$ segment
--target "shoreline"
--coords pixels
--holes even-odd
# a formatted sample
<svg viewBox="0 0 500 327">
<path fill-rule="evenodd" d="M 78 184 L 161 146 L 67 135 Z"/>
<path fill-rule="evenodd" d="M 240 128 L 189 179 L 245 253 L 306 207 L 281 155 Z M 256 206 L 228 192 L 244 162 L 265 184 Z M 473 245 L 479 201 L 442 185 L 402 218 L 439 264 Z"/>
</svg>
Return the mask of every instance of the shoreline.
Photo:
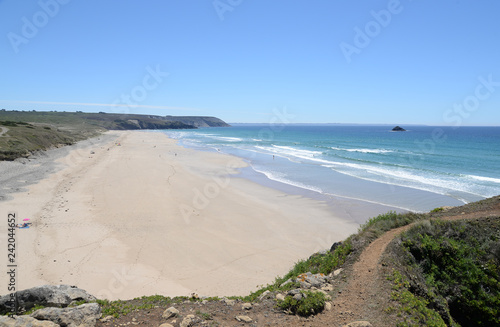
<svg viewBox="0 0 500 327">
<path fill-rule="evenodd" d="M 335 183 L 335 190 L 324 191 L 326 184 L 322 185 L 310 184 L 306 181 L 295 183 L 289 180 L 276 179 L 264 171 L 260 171 L 254 167 L 254 163 L 261 165 L 260 169 L 268 162 L 281 161 L 281 164 L 289 164 L 289 158 L 277 154 L 275 159 L 271 154 L 257 153 L 247 150 L 229 147 L 222 151 L 215 147 L 189 144 L 178 138 L 179 145 L 186 148 L 211 153 L 221 153 L 235 156 L 247 162 L 250 166 L 242 169 L 242 176 L 264 186 L 269 187 L 288 193 L 300 195 L 317 200 L 335 203 L 346 201 L 368 205 L 380 208 L 376 215 L 388 211 L 424 213 L 441 206 L 459 206 L 467 203 L 450 196 L 421 189 L 369 180 L 333 171 L 328 171 L 330 180 Z M 361 223 L 369 218 L 356 220 Z M 318 171 L 312 172 L 318 174 Z"/>
<path fill-rule="evenodd" d="M 19 282 L 22 289 L 45 284 L 65 284 L 76 285 L 99 297 L 109 299 L 127 299 L 139 296 L 158 294 L 169 296 L 197 294 L 214 296 L 247 295 L 258 285 L 270 283 L 276 276 L 286 274 L 296 261 L 324 249 L 354 233 L 361 222 L 353 220 L 347 210 L 357 207 L 355 202 L 341 199 L 332 204 L 298 194 L 291 194 L 248 180 L 239 170 L 247 165 L 242 159 L 219 153 L 211 153 L 184 148 L 165 134 L 140 131 L 107 132 L 100 143 L 81 144 L 74 148 L 68 147 L 67 155 L 62 155 L 53 163 L 60 166 L 23 192 L 11 194 L 12 199 L 4 202 L 0 214 L 7 216 L 7 210 L 18 212 L 20 218 L 30 218 L 34 225 L 30 229 L 18 231 L 19 245 Z M 370 203 L 358 210 L 371 210 Z M 7 226 L 1 226 L 0 232 L 4 233 Z"/>
</svg>

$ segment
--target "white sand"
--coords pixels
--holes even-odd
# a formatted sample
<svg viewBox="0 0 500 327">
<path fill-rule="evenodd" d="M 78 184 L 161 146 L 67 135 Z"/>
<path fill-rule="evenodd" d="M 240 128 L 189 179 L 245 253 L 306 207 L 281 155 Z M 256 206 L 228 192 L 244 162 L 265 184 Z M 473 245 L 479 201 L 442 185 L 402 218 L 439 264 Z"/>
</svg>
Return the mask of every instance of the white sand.
<svg viewBox="0 0 500 327">
<path fill-rule="evenodd" d="M 121 146 L 112 143 L 75 150 L 60 160 L 66 167 L 29 188 L 27 192 L 14 194 L 13 199 L 0 203 L 0 215 L 5 223 L 0 226 L 0 242 L 5 245 L 7 215 L 9 211 L 17 212 L 20 219 L 31 218 L 33 228 L 17 231 L 18 257 L 18 290 L 45 284 L 65 284 L 76 285 L 101 298 L 114 299 L 128 299 L 145 295 L 160 294 L 170 296 L 196 294 L 211 296 L 246 295 L 259 285 L 271 283 L 277 275 L 284 275 L 296 261 L 323 249 L 355 232 L 358 225 L 333 213 L 326 204 L 306 198 L 286 194 L 237 177 L 237 168 L 247 165 L 241 160 L 224 154 L 203 152 L 182 148 L 162 133 L 129 131 L 125 132 L 112 132 Z"/>
</svg>

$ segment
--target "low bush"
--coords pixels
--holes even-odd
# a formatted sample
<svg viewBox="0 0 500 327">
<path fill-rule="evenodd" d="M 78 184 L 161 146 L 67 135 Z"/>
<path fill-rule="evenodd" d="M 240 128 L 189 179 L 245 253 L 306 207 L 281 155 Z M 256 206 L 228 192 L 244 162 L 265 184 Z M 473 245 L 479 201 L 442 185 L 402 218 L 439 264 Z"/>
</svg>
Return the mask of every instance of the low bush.
<svg viewBox="0 0 500 327">
<path fill-rule="evenodd" d="M 324 293 L 318 292 L 305 291 L 301 292 L 302 296 L 300 300 L 295 299 L 294 297 L 289 295 L 284 298 L 286 299 L 282 301 L 278 301 L 277 306 L 281 309 L 303 316 L 307 316 L 319 313 L 323 310 L 325 305 L 326 299 Z"/>
<path fill-rule="evenodd" d="M 451 326 L 458 324 L 462 326 L 500 326 L 500 232 L 500 223 L 498 219 L 485 219 L 470 221 L 429 221 L 415 226 L 404 233 L 395 242 L 401 245 L 403 252 L 400 258 L 401 266 L 407 276 L 413 280 L 422 279 L 422 283 L 413 283 L 408 289 L 415 295 L 427 299 L 426 308 L 436 310 L 447 324 Z M 419 273 L 422 277 L 414 276 Z"/>
</svg>

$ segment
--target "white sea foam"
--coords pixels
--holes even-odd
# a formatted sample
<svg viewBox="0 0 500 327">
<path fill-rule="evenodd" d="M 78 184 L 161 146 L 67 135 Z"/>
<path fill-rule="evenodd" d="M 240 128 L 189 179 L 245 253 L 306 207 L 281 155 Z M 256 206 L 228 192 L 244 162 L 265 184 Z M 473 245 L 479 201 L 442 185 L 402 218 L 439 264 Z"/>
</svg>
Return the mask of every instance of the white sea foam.
<svg viewBox="0 0 500 327">
<path fill-rule="evenodd" d="M 322 154 L 323 153 L 319 151 L 299 150 L 295 149 L 295 151 L 290 151 L 282 150 L 284 149 L 279 150 L 275 148 L 271 148 L 271 152 L 277 153 L 279 155 L 283 155 L 287 158 L 291 160 L 290 156 L 322 164 L 336 164 L 336 162 L 316 157 L 317 156 Z M 284 148 L 288 148 L 286 147 L 281 147 Z"/>
<path fill-rule="evenodd" d="M 274 145 L 272 146 L 255 146 L 255 148 L 262 150 L 267 153 L 275 154 L 289 159 L 298 158 L 317 161 L 318 160 L 314 157 L 323 154 L 319 151 L 313 151 L 285 146 L 280 146 Z"/>
<path fill-rule="evenodd" d="M 311 157 L 322 154 L 322 152 L 318 151 L 314 151 L 302 149 L 286 146 L 281 146 L 273 145 L 273 147 L 279 151 L 283 152 L 287 154 L 294 155 L 311 156 Z"/>
<path fill-rule="evenodd" d="M 467 178 L 469 178 L 481 181 L 490 182 L 500 184 L 500 179 L 496 178 L 487 177 L 472 175 L 466 175 Z"/>
<path fill-rule="evenodd" d="M 273 172 L 266 170 L 256 168 L 253 165 L 252 168 L 257 172 L 264 174 L 268 179 L 289 185 L 290 185 L 304 189 L 320 193 L 324 193 L 323 192 L 320 188 L 314 186 L 308 185 L 295 181 L 288 179 L 284 173 L 277 172 Z"/>
<path fill-rule="evenodd" d="M 493 196 L 495 192 L 486 190 L 471 184 L 455 175 L 440 175 L 437 173 L 426 172 L 404 168 L 388 168 L 352 163 L 332 162 L 332 164 L 322 165 L 336 171 L 351 176 L 371 181 L 378 182 L 417 189 L 450 196 L 454 192 L 462 192 L 480 196 Z"/>
<path fill-rule="evenodd" d="M 211 135 L 207 135 L 211 138 L 224 141 L 235 142 L 240 142 L 244 140 L 242 138 L 234 137 L 227 137 Z"/>
<path fill-rule="evenodd" d="M 395 152 L 393 150 L 379 149 L 365 149 L 351 148 L 347 148 L 331 147 L 331 149 L 339 151 L 355 152 L 366 153 L 380 154 L 387 153 L 391 153 Z"/>
</svg>

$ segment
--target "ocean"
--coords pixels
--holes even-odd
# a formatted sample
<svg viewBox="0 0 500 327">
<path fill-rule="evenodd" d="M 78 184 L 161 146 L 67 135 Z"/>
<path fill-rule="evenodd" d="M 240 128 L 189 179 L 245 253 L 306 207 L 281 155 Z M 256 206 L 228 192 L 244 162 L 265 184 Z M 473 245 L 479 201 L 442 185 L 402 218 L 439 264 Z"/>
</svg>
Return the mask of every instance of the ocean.
<svg viewBox="0 0 500 327">
<path fill-rule="evenodd" d="M 392 132 L 392 126 L 372 125 L 302 125 L 236 124 L 231 127 L 168 131 L 163 131 L 184 146 L 201 150 L 216 151 L 241 157 L 248 163 L 251 171 L 246 171 L 244 176 L 261 180 L 264 176 L 269 180 L 303 190 L 322 197 L 335 197 L 360 200 L 410 211 L 423 212 L 444 205 L 455 206 L 500 194 L 500 127 L 464 127 L 404 126 L 407 132 Z"/>
</svg>

